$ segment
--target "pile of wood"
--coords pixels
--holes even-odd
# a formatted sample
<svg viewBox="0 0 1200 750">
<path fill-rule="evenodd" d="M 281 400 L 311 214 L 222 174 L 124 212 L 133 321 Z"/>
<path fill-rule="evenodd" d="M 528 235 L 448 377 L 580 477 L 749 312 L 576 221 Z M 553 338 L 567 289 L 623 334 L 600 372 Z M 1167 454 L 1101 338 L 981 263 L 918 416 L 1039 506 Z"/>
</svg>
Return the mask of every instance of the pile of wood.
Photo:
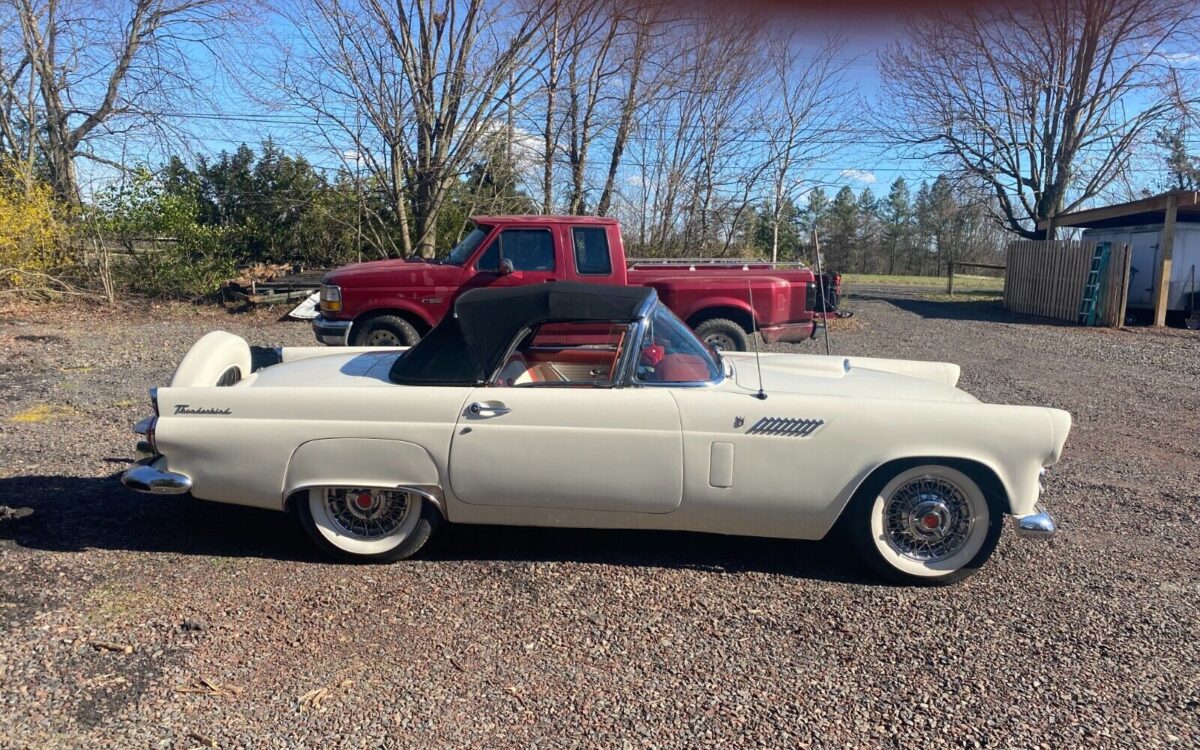
<svg viewBox="0 0 1200 750">
<path fill-rule="evenodd" d="M 327 269 L 303 269 L 300 265 L 286 264 L 257 264 L 239 270 L 238 276 L 225 284 L 221 291 L 223 301 L 250 305 L 292 302 L 304 299 L 316 292 Z"/>
</svg>

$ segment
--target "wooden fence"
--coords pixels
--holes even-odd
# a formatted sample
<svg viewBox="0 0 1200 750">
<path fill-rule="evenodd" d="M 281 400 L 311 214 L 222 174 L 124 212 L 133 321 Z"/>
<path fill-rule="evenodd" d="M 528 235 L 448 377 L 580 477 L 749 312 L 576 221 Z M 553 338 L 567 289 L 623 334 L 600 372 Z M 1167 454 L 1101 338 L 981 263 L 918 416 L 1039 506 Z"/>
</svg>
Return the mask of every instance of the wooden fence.
<svg viewBox="0 0 1200 750">
<path fill-rule="evenodd" d="M 1010 311 L 1072 322 L 1080 322 L 1080 311 L 1087 281 L 1098 243 L 1069 240 L 1049 241 L 1019 241 L 1008 244 L 1004 291 L 1004 307 Z M 1111 246 L 1107 267 L 1102 275 L 1097 305 L 1097 325 L 1118 327 L 1123 323 L 1129 275 L 1130 247 L 1124 244 Z"/>
</svg>

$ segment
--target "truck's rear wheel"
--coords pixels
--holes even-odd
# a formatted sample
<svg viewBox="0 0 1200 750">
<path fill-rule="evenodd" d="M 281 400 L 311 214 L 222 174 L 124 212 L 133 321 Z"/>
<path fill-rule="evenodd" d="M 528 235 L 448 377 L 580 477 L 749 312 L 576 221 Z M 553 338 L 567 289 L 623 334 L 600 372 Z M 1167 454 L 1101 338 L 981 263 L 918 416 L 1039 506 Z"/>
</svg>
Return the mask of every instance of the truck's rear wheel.
<svg viewBox="0 0 1200 750">
<path fill-rule="evenodd" d="M 371 346 L 390 347 L 411 346 L 417 343 L 421 337 L 419 333 L 411 323 L 396 315 L 379 315 L 368 319 L 354 326 L 353 344 L 357 346 Z"/>
<path fill-rule="evenodd" d="M 749 337 L 747 333 L 740 325 L 733 321 L 721 318 L 714 318 L 703 322 L 695 328 L 695 333 L 704 343 L 713 348 L 725 351 L 747 351 L 750 347 Z"/>
</svg>

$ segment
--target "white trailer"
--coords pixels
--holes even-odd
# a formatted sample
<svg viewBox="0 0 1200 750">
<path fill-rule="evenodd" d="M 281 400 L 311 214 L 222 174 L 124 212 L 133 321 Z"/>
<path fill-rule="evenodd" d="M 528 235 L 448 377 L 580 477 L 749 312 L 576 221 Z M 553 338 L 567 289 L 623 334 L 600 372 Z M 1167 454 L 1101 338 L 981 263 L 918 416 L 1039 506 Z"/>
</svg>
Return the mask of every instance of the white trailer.
<svg viewBox="0 0 1200 750">
<path fill-rule="evenodd" d="M 1086 229 L 1081 234 L 1084 241 L 1111 242 L 1114 247 L 1128 243 L 1132 250 L 1127 308 L 1131 310 L 1143 309 L 1154 310 L 1154 288 L 1161 266 L 1161 254 L 1163 223 L 1132 226 Z M 1196 309 L 1200 309 L 1200 223 L 1178 222 L 1175 226 L 1175 236 L 1172 254 L 1171 274 L 1168 280 L 1167 310 L 1189 313 L 1194 303 Z"/>
</svg>

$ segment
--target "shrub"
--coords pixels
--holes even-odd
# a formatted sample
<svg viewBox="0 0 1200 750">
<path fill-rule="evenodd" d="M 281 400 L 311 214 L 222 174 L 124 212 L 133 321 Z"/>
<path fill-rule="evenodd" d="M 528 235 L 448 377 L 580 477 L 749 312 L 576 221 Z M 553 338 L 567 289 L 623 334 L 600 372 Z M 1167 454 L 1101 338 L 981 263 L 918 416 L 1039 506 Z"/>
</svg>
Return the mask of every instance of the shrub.
<svg viewBox="0 0 1200 750">
<path fill-rule="evenodd" d="M 53 288 L 62 286 L 55 279 L 72 265 L 68 244 L 69 233 L 66 209 L 56 200 L 50 187 L 26 175 L 10 164 L 0 165 L 0 289 Z"/>
</svg>

